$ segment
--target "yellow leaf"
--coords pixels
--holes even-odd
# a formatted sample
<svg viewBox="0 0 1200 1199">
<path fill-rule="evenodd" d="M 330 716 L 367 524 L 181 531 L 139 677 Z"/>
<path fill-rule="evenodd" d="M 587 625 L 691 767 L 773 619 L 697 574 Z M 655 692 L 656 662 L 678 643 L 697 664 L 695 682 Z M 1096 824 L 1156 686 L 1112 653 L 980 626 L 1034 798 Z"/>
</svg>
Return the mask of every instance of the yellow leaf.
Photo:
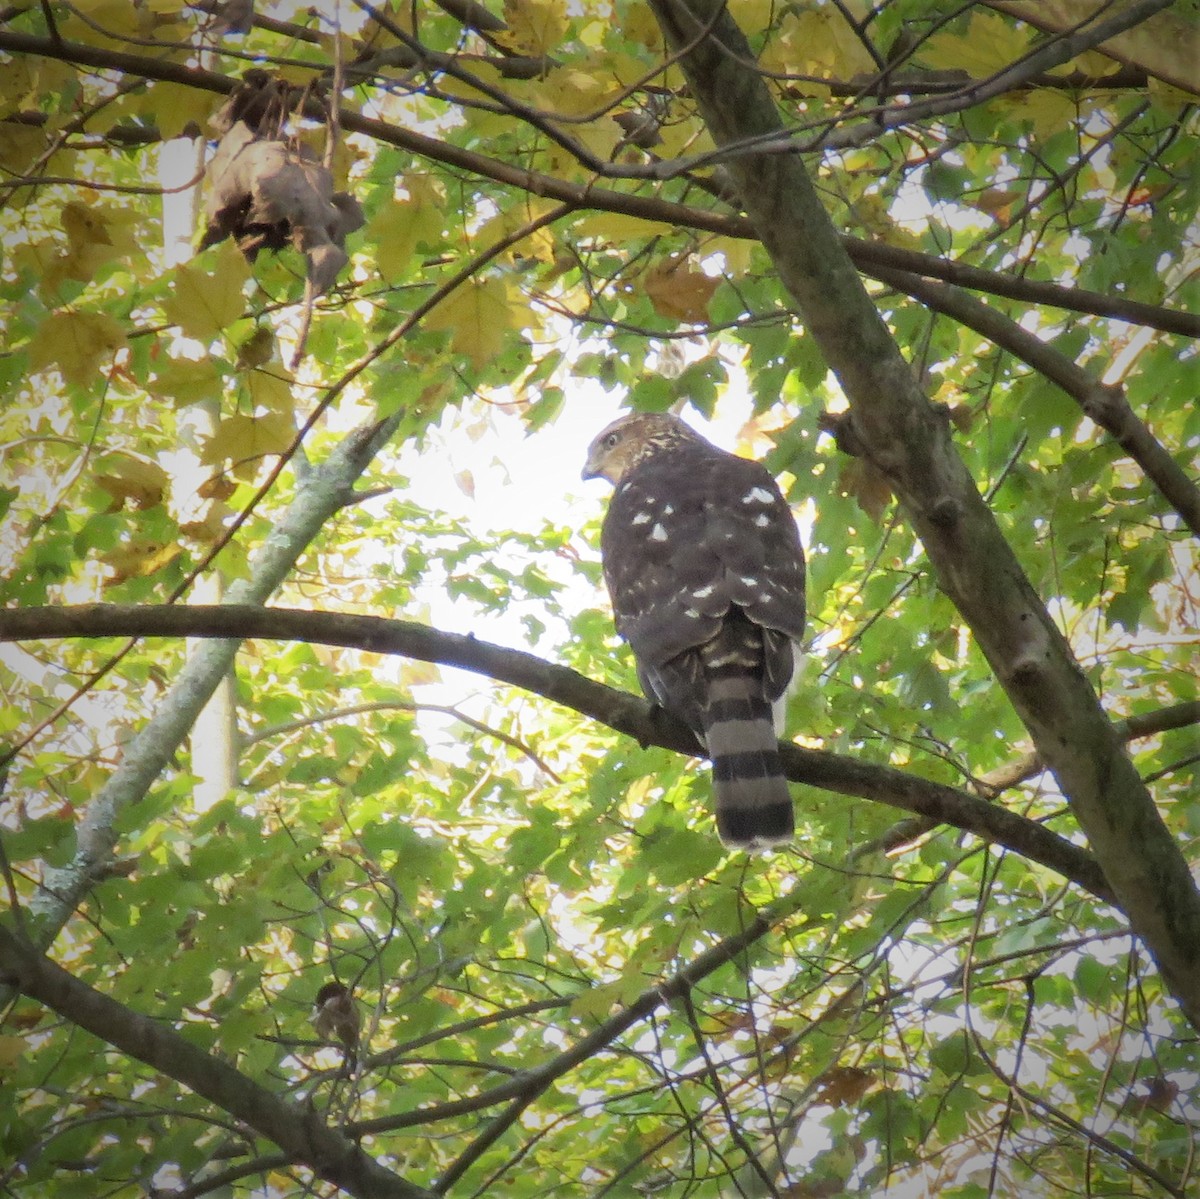
<svg viewBox="0 0 1200 1199">
<path fill-rule="evenodd" d="M 463 114 L 469 128 L 478 136 L 497 136 L 509 130 L 511 118 L 505 113 L 490 112 L 485 108 L 467 106 Z M 444 76 L 439 79 L 439 90 L 447 96 L 466 101 L 468 105 L 475 103 L 495 107 L 495 96 L 466 81 Z M 520 84 L 515 81 L 506 81 L 496 66 L 478 61 L 471 66 L 471 74 L 481 85 L 489 84 L 507 93 Z M 408 119 L 406 109 L 396 114 L 397 119 Z"/>
<path fill-rule="evenodd" d="M 729 13 L 740 26 L 750 35 L 769 28 L 775 21 L 779 14 L 779 6 L 776 0 L 729 0 L 728 7 Z"/>
<path fill-rule="evenodd" d="M 1055 75 L 1069 75 L 1078 73 L 1098 79 L 1114 73 L 1119 66 L 1111 57 L 1098 51 L 1093 50 L 1085 52 L 1065 63 L 1049 69 L 1048 74 Z"/>
<path fill-rule="evenodd" d="M 755 242 L 748 238 L 715 237 L 705 242 L 703 249 L 705 255 L 715 252 L 721 253 L 725 262 L 725 272 L 730 275 L 739 276 L 745 274 L 750 268 Z"/>
<path fill-rule="evenodd" d="M 136 509 L 145 509 L 161 503 L 168 487 L 168 477 L 166 471 L 155 463 L 132 455 L 115 453 L 102 456 L 96 463 L 94 481 L 113 498 L 115 509 L 120 509 L 128 499 Z"/>
<path fill-rule="evenodd" d="M 1027 52 L 1033 32 L 1027 27 L 1022 27 L 994 12 L 975 10 L 972 15 L 966 33 L 937 32 L 920 45 L 916 56 L 923 65 L 939 70 L 956 69 L 966 70 L 973 78 L 987 77 L 1009 66 Z"/>
<path fill-rule="evenodd" d="M 164 140 L 178 138 L 191 125 L 202 134 L 207 131 L 209 119 L 225 99 L 219 94 L 168 82 L 154 82 L 131 97 L 130 112 L 154 124 Z"/>
<path fill-rule="evenodd" d="M 210 274 L 194 266 L 181 266 L 175 269 L 170 293 L 163 303 L 163 309 L 168 319 L 179 325 L 186 334 L 204 342 L 211 341 L 224 328 L 242 316 L 245 305 L 242 289 L 249 276 L 249 270 L 242 255 L 228 242 L 218 249 L 210 259 L 213 270 Z"/>
<path fill-rule="evenodd" d="M 434 308 L 424 320 L 429 329 L 450 331 L 452 349 L 468 356 L 477 369 L 502 353 L 508 333 L 514 328 L 507 287 L 500 279 L 481 280 L 472 280 L 456 288 L 453 293 Z"/>
<path fill-rule="evenodd" d="M 409 199 L 382 206 L 367 226 L 366 235 L 375 247 L 375 261 L 381 275 L 390 283 L 401 277 L 418 245 L 423 243 L 432 248 L 440 242 L 444 227 L 444 189 L 431 175 L 410 174 L 403 177 L 402 183 Z"/>
<path fill-rule="evenodd" d="M 603 112 L 618 95 L 621 90 L 616 80 L 596 73 L 566 68 L 554 68 L 531 89 L 533 103 L 549 112 L 569 117 L 578 117 L 594 113 L 601 114 L 599 119 L 604 119 Z M 578 126 L 571 126 L 567 131 L 578 135 Z"/>
<path fill-rule="evenodd" d="M 695 323 L 707 320 L 707 306 L 721 280 L 690 268 L 675 259 L 656 264 L 644 277 L 645 291 L 656 311 L 662 316 Z"/>
<path fill-rule="evenodd" d="M 4 72 L 0 73 L 0 114 L 7 115 L 28 106 L 35 97 L 38 84 L 38 71 L 37 60 L 27 57 L 17 57 L 6 62 Z"/>
<path fill-rule="evenodd" d="M 656 151 L 662 158 L 669 158 L 707 153 L 715 148 L 708 130 L 698 118 L 686 119 L 673 119 L 660 127 L 659 132 L 662 142 L 656 147 Z"/>
<path fill-rule="evenodd" d="M 271 368 L 251 370 L 245 378 L 248 390 L 256 408 L 291 415 L 294 411 L 294 400 L 291 375 L 278 364 Z"/>
<path fill-rule="evenodd" d="M 1035 135 L 1043 141 L 1057 133 L 1076 127 L 1080 114 L 1077 104 L 1068 93 L 1040 88 L 1035 89 L 1025 96 L 1018 114 L 1031 120 Z"/>
<path fill-rule="evenodd" d="M 892 497 L 890 486 L 883 474 L 860 459 L 853 459 L 841 468 L 837 482 L 840 493 L 854 498 L 862 510 L 876 523 L 880 521 Z"/>
<path fill-rule="evenodd" d="M 36 371 L 56 364 L 66 381 L 84 386 L 94 380 L 102 360 L 126 344 L 125 335 L 117 321 L 108 314 L 68 310 L 53 313 L 43 321 L 29 348 L 31 367 Z"/>
<path fill-rule="evenodd" d="M 1154 79 L 1170 84 L 1194 100 L 1197 89 L 1197 28 L 1195 0 L 1187 0 L 1144 18 L 1132 27 L 1103 42 L 1097 49 L 1124 63 L 1144 69 Z M 1025 21 L 1048 33 L 1072 33 L 1084 22 L 1097 18 L 1112 5 L 1098 0 L 1004 0 L 1002 7 L 1012 17 Z M 1094 70 L 1099 59 L 1094 58 L 1086 70 Z M 1100 74 L 1112 73 L 1111 66 Z"/>
<path fill-rule="evenodd" d="M 566 0 L 504 0 L 504 18 L 508 27 L 507 32 L 496 35 L 496 39 L 508 48 L 533 57 L 549 56 L 561 46 L 568 29 Z"/>
<path fill-rule="evenodd" d="M 167 358 L 161 361 L 147 385 L 152 394 L 169 397 L 179 404 L 184 405 L 204 401 L 219 395 L 222 389 L 221 376 L 211 360 L 206 357 L 197 361 L 184 358 Z"/>
<path fill-rule="evenodd" d="M 5 123 L 0 126 L 0 159 L 8 171 L 23 173 L 35 160 L 45 147 L 47 133 L 41 129 Z"/>
<path fill-rule="evenodd" d="M 829 78 L 847 79 L 864 72 L 872 72 L 877 68 L 868 51 L 842 14 L 830 7 L 788 14 L 781 23 L 778 35 L 770 40 L 762 56 L 763 66 L 770 70 Z"/>
<path fill-rule="evenodd" d="M 550 209 L 550 202 L 530 199 L 504 209 L 482 225 L 472 238 L 473 244 L 482 248 L 492 245 L 509 236 Z M 515 243 L 501 256 L 509 260 L 533 258 L 545 262 L 553 261 L 556 251 L 554 236 L 550 228 L 543 226 L 534 233 Z"/>
<path fill-rule="evenodd" d="M 850 215 L 855 222 L 875 239 L 901 248 L 920 249 L 921 239 L 895 221 L 887 207 L 887 200 L 876 192 L 862 194 L 850 207 Z"/>
<path fill-rule="evenodd" d="M 966 197 L 971 206 L 992 216 L 1001 224 L 1007 224 L 1014 206 L 1022 200 L 1022 193 L 1002 188 L 988 188 L 972 196 Z"/>
<path fill-rule="evenodd" d="M 575 234 L 580 238 L 592 238 L 599 241 L 619 245 L 630 240 L 662 235 L 671 226 L 666 223 L 618 213 L 596 212 L 585 217 L 574 225 Z"/>
<path fill-rule="evenodd" d="M 69 242 L 73 247 L 90 244 L 110 246 L 114 243 L 108 229 L 108 223 L 104 212 L 78 201 L 71 201 L 64 205 L 61 214 L 62 227 L 67 234 Z"/>
<path fill-rule="evenodd" d="M 636 3 L 629 5 L 621 21 L 621 34 L 627 41 L 638 44 L 655 53 L 659 52 L 663 46 L 662 31 L 648 4 Z"/>
<path fill-rule="evenodd" d="M 624 137 L 620 126 L 607 115 L 582 124 L 567 126 L 566 131 L 597 159 L 601 161 L 610 160 L 617 145 Z M 577 164 L 572 164 L 571 170 L 573 176 L 579 169 Z M 636 151 L 631 151 L 634 162 L 639 160 Z"/>
<path fill-rule="evenodd" d="M 1186 91 L 1152 75 L 1148 82 L 1148 92 L 1151 99 L 1160 109 L 1169 114 L 1172 120 L 1179 118 L 1182 109 L 1195 105 L 1194 93 Z"/>
<path fill-rule="evenodd" d="M 296 431 L 291 417 L 287 413 L 271 412 L 261 416 L 239 414 L 221 419 L 215 432 L 201 447 L 200 460 L 210 466 L 230 460 L 236 473 L 242 468 L 248 468 L 251 475 L 264 457 L 282 453 L 290 447 L 296 436 Z"/>
<path fill-rule="evenodd" d="M 411 688 L 415 686 L 430 685 L 439 683 L 444 679 L 438 664 L 409 659 L 401 661 L 398 671 L 398 677 L 402 686 Z"/>
<path fill-rule="evenodd" d="M 100 266 L 116 257 L 132 245 L 126 221 L 120 222 L 123 226 L 118 237 L 113 209 L 72 201 L 64 205 L 61 215 L 62 228 L 67 235 L 68 249 L 48 264 L 39 284 L 39 293 L 46 297 L 54 295 L 63 281 L 68 279 L 84 282 L 91 280 Z"/>
<path fill-rule="evenodd" d="M 569 1010 L 571 1017 L 577 1019 L 590 1017 L 599 1020 L 606 1018 L 622 1001 L 627 989 L 625 982 L 619 979 L 617 981 L 591 987 L 577 995 L 570 1003 Z"/>
<path fill-rule="evenodd" d="M 149 576 L 161 570 L 182 553 L 182 547 L 176 542 L 164 543 L 145 538 L 137 538 L 99 556 L 113 571 L 104 582 L 104 586 L 113 586 L 132 578 Z"/>
<path fill-rule="evenodd" d="M 141 6 L 127 3 L 122 0 L 82 0 L 76 7 L 80 16 L 88 18 L 88 22 L 70 17 L 67 22 L 65 35 L 73 40 L 94 43 L 103 40 L 111 43 L 113 38 L 122 35 L 146 36 L 152 33 L 146 22 L 147 15 Z"/>
<path fill-rule="evenodd" d="M 6 1072 L 16 1065 L 27 1049 L 27 1043 L 24 1037 L 7 1036 L 0 1036 L 0 1072 Z"/>
</svg>

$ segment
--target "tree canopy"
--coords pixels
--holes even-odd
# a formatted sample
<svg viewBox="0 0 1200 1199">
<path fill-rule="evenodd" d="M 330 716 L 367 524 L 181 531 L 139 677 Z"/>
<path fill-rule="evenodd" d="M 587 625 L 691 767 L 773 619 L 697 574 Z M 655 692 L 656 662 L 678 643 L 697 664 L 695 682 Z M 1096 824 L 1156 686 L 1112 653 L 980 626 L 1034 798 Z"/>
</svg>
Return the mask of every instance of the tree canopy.
<svg viewBox="0 0 1200 1199">
<path fill-rule="evenodd" d="M 1198 9 L 1193 0 L 799 0 L 407 0 L 387 4 L 49 0 L 0 12 L 1 407 L 0 412 L 0 875 L 0 1182 L 10 1196 L 424 1196 L 1185 1196 L 1196 1184 L 1200 1105 L 1200 696 L 1196 362 Z M 689 730 L 643 700 L 602 591 L 597 546 L 603 491 L 576 481 L 590 437 L 621 409 L 672 410 L 773 471 L 800 520 L 809 559 L 809 629 L 781 747 L 796 803 L 796 843 L 769 854 L 726 853 L 713 831 L 710 780 Z"/>
</svg>

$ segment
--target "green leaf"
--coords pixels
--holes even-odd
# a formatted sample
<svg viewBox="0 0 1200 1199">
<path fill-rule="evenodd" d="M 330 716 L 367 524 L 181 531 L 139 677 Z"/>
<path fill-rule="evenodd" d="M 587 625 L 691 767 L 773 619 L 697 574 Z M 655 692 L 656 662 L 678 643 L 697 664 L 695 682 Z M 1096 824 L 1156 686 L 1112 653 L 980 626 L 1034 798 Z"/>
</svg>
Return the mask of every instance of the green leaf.
<svg viewBox="0 0 1200 1199">
<path fill-rule="evenodd" d="M 1112 967 L 1090 957 L 1084 957 L 1078 962 L 1073 975 L 1079 994 L 1086 1000 L 1100 1007 L 1113 995 L 1115 988 L 1123 985 L 1122 980 L 1115 978 Z"/>
</svg>

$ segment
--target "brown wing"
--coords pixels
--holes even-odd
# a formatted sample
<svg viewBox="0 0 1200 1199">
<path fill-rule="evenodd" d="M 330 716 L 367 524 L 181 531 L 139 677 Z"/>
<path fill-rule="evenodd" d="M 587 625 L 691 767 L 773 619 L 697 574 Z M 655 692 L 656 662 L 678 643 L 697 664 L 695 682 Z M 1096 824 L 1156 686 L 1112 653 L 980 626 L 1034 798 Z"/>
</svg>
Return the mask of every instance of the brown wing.
<svg viewBox="0 0 1200 1199">
<path fill-rule="evenodd" d="M 601 532 L 604 569 L 619 632 L 630 642 L 643 676 L 656 673 L 675 657 L 714 638 L 735 606 L 765 631 L 762 669 L 766 696 L 772 701 L 782 694 L 792 673 L 791 641 L 802 637 L 805 614 L 803 555 L 794 519 L 772 476 L 760 465 L 697 440 L 655 456 L 630 472 L 615 491 Z M 646 689 L 650 695 L 697 727 L 694 696 L 684 692 L 681 678 Z M 685 671 L 698 683 L 698 672 Z"/>
</svg>

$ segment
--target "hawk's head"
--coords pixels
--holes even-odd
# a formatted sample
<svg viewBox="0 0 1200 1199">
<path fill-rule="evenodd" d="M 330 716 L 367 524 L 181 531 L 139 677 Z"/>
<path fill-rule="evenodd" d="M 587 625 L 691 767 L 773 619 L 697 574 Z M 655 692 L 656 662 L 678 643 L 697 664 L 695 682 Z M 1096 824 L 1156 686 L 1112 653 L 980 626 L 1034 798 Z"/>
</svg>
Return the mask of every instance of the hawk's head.
<svg viewBox="0 0 1200 1199">
<path fill-rule="evenodd" d="M 585 480 L 601 477 L 616 485 L 634 467 L 656 454 L 684 443 L 704 440 L 680 419 L 668 413 L 634 413 L 623 416 L 606 427 L 591 443 L 582 476 Z"/>
</svg>

